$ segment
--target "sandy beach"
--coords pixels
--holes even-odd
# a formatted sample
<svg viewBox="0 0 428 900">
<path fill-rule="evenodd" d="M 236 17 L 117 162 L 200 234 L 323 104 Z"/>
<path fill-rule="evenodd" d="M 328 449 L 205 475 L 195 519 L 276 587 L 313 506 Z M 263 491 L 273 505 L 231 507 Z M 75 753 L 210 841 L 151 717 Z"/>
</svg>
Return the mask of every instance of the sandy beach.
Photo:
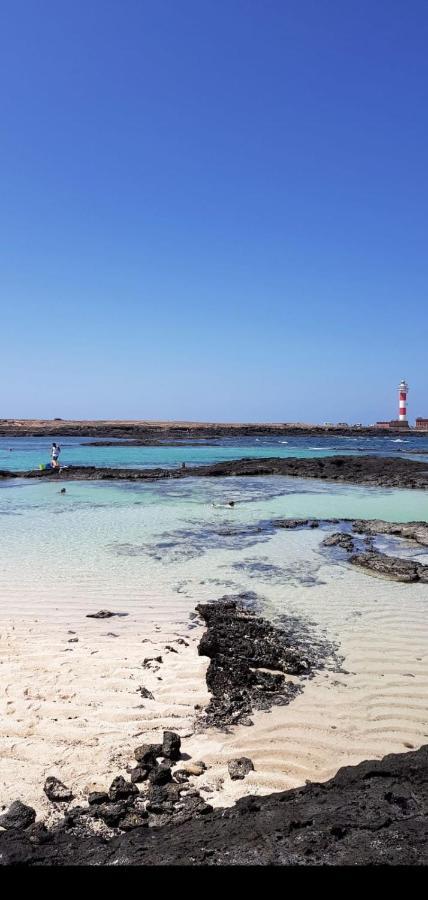
<svg viewBox="0 0 428 900">
<path fill-rule="evenodd" d="M 26 613 L 1 606 L 0 658 L 2 681 L 0 750 L 2 759 L 1 794 L 3 807 L 18 798 L 29 804 L 49 823 L 61 814 L 43 794 L 44 779 L 53 774 L 70 787 L 79 803 L 92 791 L 106 789 L 117 774 L 126 775 L 136 744 L 159 740 L 164 728 L 179 732 L 184 753 L 207 764 L 206 772 L 194 780 L 213 806 L 227 806 L 245 794 L 264 794 L 330 778 L 342 766 L 421 746 L 428 740 L 426 697 L 428 686 L 428 625 L 426 615 L 426 586 L 383 582 L 358 573 L 348 587 L 342 579 L 325 589 L 329 604 L 327 619 L 339 621 L 345 674 L 321 671 L 288 706 L 253 714 L 254 727 L 236 726 L 229 735 L 211 729 L 204 733 L 194 733 L 193 724 L 198 707 L 204 707 L 209 699 L 205 678 L 208 659 L 198 656 L 197 646 L 204 628 L 190 620 L 180 601 L 174 609 L 167 603 L 162 616 L 151 617 L 149 612 L 102 620 L 87 618 L 88 601 L 71 597 L 66 609 L 47 616 L 44 596 L 25 597 Z M 244 755 L 252 758 L 255 769 L 242 781 L 231 781 L 227 769 L 228 759 Z M 142 699 L 138 687 L 147 687 L 155 699 Z"/>
</svg>

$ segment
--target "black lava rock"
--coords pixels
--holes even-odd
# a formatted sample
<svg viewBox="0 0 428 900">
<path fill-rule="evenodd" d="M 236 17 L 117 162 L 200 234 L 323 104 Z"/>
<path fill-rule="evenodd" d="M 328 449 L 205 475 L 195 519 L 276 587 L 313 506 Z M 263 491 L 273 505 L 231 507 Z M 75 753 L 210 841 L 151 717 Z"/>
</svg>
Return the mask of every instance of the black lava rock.
<svg viewBox="0 0 428 900">
<path fill-rule="evenodd" d="M 117 826 L 122 818 L 126 816 L 128 812 L 128 804 L 124 801 L 118 801 L 120 802 L 101 804 L 95 807 L 94 808 L 96 818 L 101 818 L 108 826 L 113 827 Z"/>
<path fill-rule="evenodd" d="M 165 731 L 163 735 L 162 754 L 164 757 L 173 761 L 177 761 L 180 757 L 181 739 L 177 733 L 170 731 Z"/>
<path fill-rule="evenodd" d="M 131 770 L 130 774 L 132 783 L 135 784 L 141 783 L 147 780 L 149 773 L 150 769 L 148 767 L 140 766 L 136 766 Z"/>
<path fill-rule="evenodd" d="M 40 823 L 35 823 L 28 828 L 27 832 L 29 839 L 33 844 L 38 845 L 44 844 L 50 842 L 53 838 L 52 834 L 47 828 L 43 822 L 38 822 Z"/>
<path fill-rule="evenodd" d="M 138 789 L 134 783 L 128 782 L 121 776 L 117 776 L 113 781 L 108 792 L 109 800 L 113 802 L 120 800 L 125 800 L 133 796 L 137 796 L 139 793 Z"/>
<path fill-rule="evenodd" d="M 53 802 L 67 802 L 73 800 L 73 795 L 70 789 L 65 786 L 59 779 L 51 776 L 46 779 L 44 787 L 44 791 L 49 800 Z"/>
<path fill-rule="evenodd" d="M 149 767 L 157 765 L 157 757 L 163 756 L 162 745 L 158 744 L 144 744 L 137 747 L 134 751 L 135 758 L 140 765 L 149 766 Z"/>
<path fill-rule="evenodd" d="M 249 772 L 254 770 L 254 766 L 251 759 L 244 757 L 233 759 L 228 762 L 228 769 L 230 776 L 231 780 L 242 780 Z"/>
<path fill-rule="evenodd" d="M 168 810 L 154 814 L 148 824 L 158 826 L 155 833 L 144 827 L 136 827 L 128 834 L 121 825 L 131 811 L 129 803 L 107 804 L 110 814 L 113 807 L 120 807 L 109 820 L 124 832 L 110 839 L 91 830 L 72 829 L 56 826 L 50 831 L 51 840 L 36 846 L 30 838 L 31 829 L 19 831 L 13 828 L 0 832 L 0 865 L 156 865 L 205 865 L 209 847 L 209 864 L 226 866 L 243 865 L 333 866 L 428 865 L 427 829 L 428 825 L 428 744 L 415 751 L 390 755 L 381 760 L 368 760 L 356 766 L 343 768 L 329 781 L 256 798 L 245 798 L 227 809 L 204 810 L 204 801 L 197 797 L 171 804 Z"/>
<path fill-rule="evenodd" d="M 0 826 L 5 829 L 14 829 L 18 830 L 27 828 L 35 822 L 36 814 L 34 809 L 24 804 L 20 801 L 16 799 L 10 806 L 6 813 L 0 816 Z"/>
<path fill-rule="evenodd" d="M 142 814 L 141 812 L 129 811 L 119 822 L 119 828 L 125 831 L 129 831 L 135 828 L 148 826 L 147 813 Z"/>
<path fill-rule="evenodd" d="M 172 780 L 171 768 L 163 763 L 150 770 L 149 775 L 149 780 L 152 784 L 157 785 L 164 785 Z"/>
<path fill-rule="evenodd" d="M 422 564 L 418 564 L 411 560 L 407 560 L 391 556 L 375 551 L 370 551 L 354 555 L 350 559 L 350 563 L 378 576 L 396 581 L 408 583 L 419 581 L 428 581 L 428 566 Z"/>
<path fill-rule="evenodd" d="M 108 793 L 100 791 L 96 791 L 90 793 L 88 797 L 88 803 L 91 805 L 96 805 L 108 802 L 109 798 Z"/>
<path fill-rule="evenodd" d="M 216 602 L 198 605 L 197 609 L 208 627 L 198 646 L 199 654 L 211 658 L 205 678 L 212 698 L 205 712 L 197 721 L 197 727 L 202 729 L 208 726 L 220 727 L 236 724 L 252 724 L 249 715 L 256 709 L 269 709 L 275 704 L 287 704 L 302 690 L 302 686 L 286 679 L 286 675 L 309 676 L 316 670 L 324 666 L 326 657 L 333 652 L 332 645 L 304 642 L 291 624 L 288 630 L 278 627 L 246 608 L 241 602 L 229 597 L 224 597 Z"/>
<path fill-rule="evenodd" d="M 326 547 L 334 546 L 338 546 L 350 553 L 354 548 L 354 542 L 351 534 L 343 532 L 337 532 L 333 534 L 328 536 L 321 542 L 321 546 Z"/>
</svg>

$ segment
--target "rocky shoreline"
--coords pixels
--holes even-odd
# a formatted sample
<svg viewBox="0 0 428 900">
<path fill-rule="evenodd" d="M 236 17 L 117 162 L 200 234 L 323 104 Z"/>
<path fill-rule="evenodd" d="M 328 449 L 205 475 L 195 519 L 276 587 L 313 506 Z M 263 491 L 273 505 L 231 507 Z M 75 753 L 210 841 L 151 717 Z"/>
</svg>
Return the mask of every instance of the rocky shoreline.
<svg viewBox="0 0 428 900">
<path fill-rule="evenodd" d="M 216 788 L 204 782 L 199 791 L 196 781 L 208 768 L 203 761 L 190 759 L 182 752 L 180 735 L 172 731 L 164 731 L 162 743 L 143 743 L 135 748 L 133 765 L 126 766 L 130 781 L 118 774 L 108 788 L 89 792 L 86 804 L 76 803 L 73 791 L 55 777 L 47 777 L 43 791 L 60 817 L 50 829 L 42 822 L 36 822 L 36 811 L 17 798 L 0 817 L 0 859 L 4 865 L 19 861 L 29 863 L 33 861 L 27 850 L 38 848 L 36 863 L 40 864 L 40 852 L 62 843 L 63 835 L 79 839 L 81 849 L 72 862 L 77 865 L 96 839 L 105 845 L 124 833 L 150 828 L 156 831 L 171 824 L 177 827 L 189 821 L 213 815 L 213 808 L 205 797 Z M 212 698 L 206 710 L 197 716 L 196 731 L 211 728 L 228 730 L 228 726 L 240 724 L 252 725 L 249 715 L 256 709 L 270 710 L 274 705 L 289 703 L 301 689 L 297 678 L 307 678 L 323 667 L 328 656 L 334 656 L 334 649 L 324 641 L 313 644 L 301 640 L 294 619 L 285 627 L 276 628 L 250 608 L 254 603 L 254 596 L 240 595 L 197 606 L 197 612 L 208 626 L 199 643 L 199 654 L 210 658 L 206 679 Z M 228 760 L 228 777 L 233 780 L 242 780 L 255 768 L 248 756 Z M 106 618 L 113 614 L 102 610 L 94 618 Z"/>
<path fill-rule="evenodd" d="M 207 782 L 198 787 L 198 778 L 208 770 L 204 760 L 189 759 L 178 733 L 165 730 L 161 743 L 140 743 L 134 750 L 134 761 L 126 769 L 128 776 L 117 775 L 109 786 L 89 793 L 86 804 L 75 800 L 72 789 L 54 777 L 47 778 L 43 788 L 59 818 L 48 828 L 25 803 L 17 799 L 0 818 L 0 864 L 4 866 L 120 865 L 322 865 L 419 864 L 428 863 L 428 744 L 415 751 L 393 755 L 340 769 L 331 780 L 264 796 L 245 796 L 229 808 L 212 808 L 210 794 L 216 787 Z M 198 716 L 196 727 L 224 729 L 237 724 L 250 724 L 251 711 L 291 702 L 299 689 L 298 679 L 310 678 L 323 667 L 328 657 L 339 666 L 333 647 L 302 640 L 293 619 L 278 629 L 257 613 L 255 596 L 238 595 L 199 605 L 196 610 L 207 626 L 199 644 L 199 653 L 210 658 L 206 678 L 212 697 L 204 715 Z M 407 538 L 423 545 L 428 542 L 425 523 L 410 523 L 402 526 L 389 523 L 340 520 L 357 536 L 405 530 Z M 244 756 L 228 759 L 228 778 L 242 780 L 255 768 L 251 759 Z M 278 520 L 275 527 L 311 528 L 334 524 L 327 520 Z M 349 551 L 348 545 L 326 539 L 325 546 Z M 336 535 L 353 538 L 350 531 Z"/>
<path fill-rule="evenodd" d="M 423 582 L 428 584 L 428 565 L 415 560 L 381 552 L 374 545 L 374 537 L 379 536 L 389 536 L 422 547 L 428 547 L 428 526 L 426 522 L 395 523 L 378 520 L 330 519 L 286 519 L 273 521 L 270 525 L 275 528 L 294 529 L 327 527 L 335 524 L 343 529 L 326 537 L 321 543 L 321 548 L 337 548 L 345 553 L 345 559 L 351 564 L 374 576 L 405 583 Z M 362 535 L 364 539 L 362 545 L 358 540 Z"/>
<path fill-rule="evenodd" d="M 0 479 L 32 478 L 45 478 L 57 480 L 98 480 L 153 481 L 169 478 L 178 479 L 189 477 L 250 477 L 283 475 L 287 477 L 312 478 L 328 481 L 366 485 L 379 487 L 428 490 L 428 463 L 413 460 L 368 456 L 353 457 L 339 455 L 320 458 L 247 458 L 197 466 L 185 466 L 173 469 L 156 468 L 152 469 L 133 469 L 87 466 L 74 466 L 64 467 L 57 471 L 48 470 L 16 471 L 0 470 Z"/>
<path fill-rule="evenodd" d="M 139 824 L 108 839 L 103 835 L 78 828 L 72 817 L 65 816 L 60 824 L 49 830 L 37 824 L 28 809 L 18 809 L 26 828 L 10 828 L 0 834 L 0 864 L 9 865 L 109 865 L 179 866 L 194 865 L 423 865 L 428 863 L 428 744 L 416 751 L 386 756 L 380 761 L 368 760 L 354 767 L 341 768 L 330 781 L 263 797 L 248 796 L 238 801 L 234 807 L 225 809 L 199 808 L 199 812 L 178 824 L 165 824 L 160 827 L 148 828 L 144 816 Z M 110 790 L 126 792 L 130 788 L 116 783 Z"/>
</svg>

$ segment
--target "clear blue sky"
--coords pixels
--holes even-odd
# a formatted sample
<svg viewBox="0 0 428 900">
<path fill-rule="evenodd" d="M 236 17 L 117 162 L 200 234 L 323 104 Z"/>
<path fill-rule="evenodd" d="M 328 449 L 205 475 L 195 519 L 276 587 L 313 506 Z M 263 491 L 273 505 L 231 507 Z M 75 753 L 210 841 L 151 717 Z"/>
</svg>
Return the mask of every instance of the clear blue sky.
<svg viewBox="0 0 428 900">
<path fill-rule="evenodd" d="M 0 416 L 108 417 L 288 421 L 371 421 L 396 414 L 396 387 L 403 376 L 411 383 L 410 415 L 428 415 L 428 53 L 428 2 L 421 0 L 2 0 L 0 11 L 0 231 L 1 365 Z"/>
</svg>

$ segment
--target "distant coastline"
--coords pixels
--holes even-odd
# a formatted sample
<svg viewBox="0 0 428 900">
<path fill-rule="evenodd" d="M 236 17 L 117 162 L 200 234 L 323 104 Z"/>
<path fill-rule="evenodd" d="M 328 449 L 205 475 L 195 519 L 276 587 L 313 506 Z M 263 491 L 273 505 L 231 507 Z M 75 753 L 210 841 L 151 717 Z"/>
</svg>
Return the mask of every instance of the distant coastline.
<svg viewBox="0 0 428 900">
<path fill-rule="evenodd" d="M 224 423 L 177 421 L 116 420 L 67 420 L 58 418 L 49 420 L 40 419 L 9 419 L 0 419 L 0 436 L 24 437 L 53 436 L 87 437 L 117 439 L 132 439 L 146 443 L 172 441 L 248 436 L 287 435 L 385 436 L 385 434 L 399 435 L 405 433 L 414 436 L 427 436 L 427 430 L 395 428 L 387 429 L 375 426 L 341 425 L 337 424 L 324 425 L 304 423 Z"/>
</svg>

